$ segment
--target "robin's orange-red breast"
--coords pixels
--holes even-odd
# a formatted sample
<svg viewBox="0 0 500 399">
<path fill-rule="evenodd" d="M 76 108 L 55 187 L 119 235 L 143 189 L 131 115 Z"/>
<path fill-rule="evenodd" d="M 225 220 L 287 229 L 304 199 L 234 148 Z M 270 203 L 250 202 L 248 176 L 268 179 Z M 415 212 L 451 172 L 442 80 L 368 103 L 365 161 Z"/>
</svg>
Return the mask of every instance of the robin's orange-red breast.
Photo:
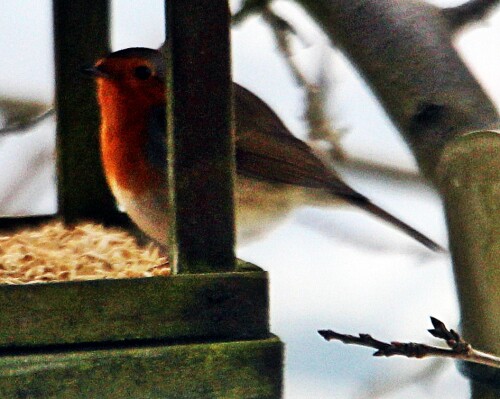
<svg viewBox="0 0 500 399">
<path fill-rule="evenodd" d="M 145 48 L 130 48 L 112 53 L 84 71 L 95 77 L 101 114 L 101 127 L 100 134 L 102 159 L 107 180 L 118 202 L 141 229 L 160 243 L 168 245 L 168 193 L 166 173 L 167 148 L 165 138 L 166 123 L 165 112 L 165 63 L 161 51 Z M 440 246 L 405 223 L 380 208 L 342 181 L 332 168 L 321 161 L 307 144 L 292 135 L 276 114 L 259 98 L 241 86 L 234 84 L 234 94 L 237 174 L 236 183 L 236 223 L 239 242 L 251 239 L 268 231 L 298 205 L 323 206 L 341 200 L 367 211 L 390 223 L 432 250 L 443 250 Z"/>
</svg>

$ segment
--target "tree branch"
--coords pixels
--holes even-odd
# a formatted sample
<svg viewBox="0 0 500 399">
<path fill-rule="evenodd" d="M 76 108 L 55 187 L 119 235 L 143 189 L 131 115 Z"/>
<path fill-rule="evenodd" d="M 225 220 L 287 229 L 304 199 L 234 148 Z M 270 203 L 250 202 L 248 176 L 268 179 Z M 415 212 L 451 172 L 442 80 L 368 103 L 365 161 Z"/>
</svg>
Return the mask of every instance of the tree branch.
<svg viewBox="0 0 500 399">
<path fill-rule="evenodd" d="M 268 6 L 262 10 L 262 16 L 264 20 L 270 27 L 278 45 L 278 49 L 287 61 L 292 74 L 297 83 L 301 86 L 307 85 L 307 80 L 295 63 L 291 62 L 292 56 L 292 52 L 290 48 L 290 43 L 289 36 L 292 34 L 296 34 L 296 30 L 292 27 L 290 23 L 281 17 L 275 14 L 271 8 Z"/>
<path fill-rule="evenodd" d="M 471 0 L 463 4 L 455 7 L 444 8 L 442 11 L 443 16 L 447 19 L 452 29 L 456 31 L 470 24 L 481 20 L 488 16 L 489 13 L 492 12 L 499 2 L 498 0 Z"/>
<path fill-rule="evenodd" d="M 479 351 L 473 348 L 470 344 L 463 340 L 459 334 L 452 329 L 448 330 L 443 322 L 433 317 L 430 318 L 434 328 L 428 330 L 434 337 L 445 340 L 450 349 L 442 348 L 419 343 L 410 342 L 405 343 L 394 341 L 388 343 L 374 339 L 370 334 L 361 334 L 357 337 L 352 335 L 341 334 L 331 330 L 321 330 L 317 332 L 327 341 L 334 340 L 338 340 L 346 344 L 353 344 L 370 347 L 377 350 L 372 355 L 379 357 L 404 356 L 410 358 L 443 357 L 475 363 L 482 364 L 491 367 L 500 368 L 500 358 L 491 354 Z"/>
<path fill-rule="evenodd" d="M 5 135 L 17 133 L 24 133 L 30 128 L 36 125 L 51 116 L 55 114 L 55 108 L 51 108 L 38 115 L 34 116 L 27 120 L 25 120 L 8 125 L 0 129 L 0 136 Z"/>
<path fill-rule="evenodd" d="M 290 48 L 290 35 L 297 34 L 293 27 L 285 20 L 274 13 L 270 6 L 262 8 L 262 17 L 269 25 L 275 37 L 280 52 L 286 61 L 295 80 L 300 87 L 304 90 L 306 98 L 305 102 L 306 108 L 304 118 L 308 126 L 308 131 L 307 136 L 309 140 L 326 140 L 331 146 L 328 155 L 334 160 L 345 160 L 346 157 L 340 144 L 342 133 L 332 127 L 331 121 L 326 112 L 326 98 L 328 87 L 325 81 L 324 70 L 320 72 L 319 82 L 315 83 L 311 83 L 302 72 L 296 63 L 293 61 L 292 52 Z"/>
<path fill-rule="evenodd" d="M 335 45 L 339 46 L 352 61 L 378 97 L 391 118 L 415 153 L 420 166 L 428 177 L 434 177 L 435 169 L 445 145 L 455 137 L 470 131 L 490 128 L 499 124 L 499 117 L 496 108 L 460 57 L 453 44 L 454 33 L 442 14 L 442 9 L 422 1 L 402 2 L 398 0 L 295 0 L 314 18 Z"/>
</svg>

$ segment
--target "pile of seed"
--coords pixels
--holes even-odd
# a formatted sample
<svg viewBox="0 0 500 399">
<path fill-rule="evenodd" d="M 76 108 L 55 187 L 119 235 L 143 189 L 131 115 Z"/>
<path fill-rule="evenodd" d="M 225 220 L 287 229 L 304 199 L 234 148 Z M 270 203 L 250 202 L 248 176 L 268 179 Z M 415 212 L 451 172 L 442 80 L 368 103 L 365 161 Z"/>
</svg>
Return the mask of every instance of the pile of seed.
<svg viewBox="0 0 500 399">
<path fill-rule="evenodd" d="M 125 231 L 90 223 L 67 227 L 58 221 L 40 227 L 23 230 L 7 236 L 0 235 L 0 284 L 24 284 L 55 281 L 70 281 L 115 278 L 128 278 L 158 276 L 166 276 L 171 273 L 167 259 L 160 254 L 160 249 L 152 244 L 140 246 L 132 236 Z"/>
</svg>

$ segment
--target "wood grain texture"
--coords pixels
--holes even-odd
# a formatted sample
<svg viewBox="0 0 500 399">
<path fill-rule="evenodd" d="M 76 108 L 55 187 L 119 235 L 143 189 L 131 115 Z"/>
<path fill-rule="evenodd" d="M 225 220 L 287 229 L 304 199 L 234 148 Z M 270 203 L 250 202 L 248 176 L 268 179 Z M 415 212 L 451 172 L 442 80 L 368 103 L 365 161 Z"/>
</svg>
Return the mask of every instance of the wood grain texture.
<svg viewBox="0 0 500 399">
<path fill-rule="evenodd" d="M 4 285 L 0 287 L 0 348 L 18 348 L 51 345 L 74 344 L 153 339 L 172 340 L 258 338 L 269 334 L 268 297 L 268 285 L 267 272 L 252 271 L 218 274 L 196 275 L 185 275 L 131 279 L 116 279 L 37 284 L 17 286 Z"/>
</svg>

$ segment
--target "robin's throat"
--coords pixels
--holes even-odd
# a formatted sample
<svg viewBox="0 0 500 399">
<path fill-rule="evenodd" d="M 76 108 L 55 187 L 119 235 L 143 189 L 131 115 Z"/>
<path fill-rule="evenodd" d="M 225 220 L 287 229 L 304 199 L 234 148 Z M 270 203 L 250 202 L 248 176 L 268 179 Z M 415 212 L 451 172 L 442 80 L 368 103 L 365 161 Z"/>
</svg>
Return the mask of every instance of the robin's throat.
<svg viewBox="0 0 500 399">
<path fill-rule="evenodd" d="M 124 95 L 112 87 L 107 87 L 101 84 L 98 88 L 98 99 L 101 111 L 101 126 L 100 131 L 101 155 L 105 172 L 108 182 L 113 189 L 141 191 L 147 189 L 148 182 L 155 179 L 154 173 L 149 166 L 145 157 L 146 138 L 148 105 L 135 100 L 133 96 Z"/>
</svg>

